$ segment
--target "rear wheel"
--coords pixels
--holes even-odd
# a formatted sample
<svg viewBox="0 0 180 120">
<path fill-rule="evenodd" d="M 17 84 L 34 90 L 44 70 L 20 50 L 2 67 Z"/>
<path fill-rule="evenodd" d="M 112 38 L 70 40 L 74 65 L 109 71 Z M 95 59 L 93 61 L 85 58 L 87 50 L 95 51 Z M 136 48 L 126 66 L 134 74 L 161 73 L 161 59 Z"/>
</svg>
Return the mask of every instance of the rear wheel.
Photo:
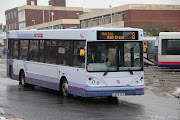
<svg viewBox="0 0 180 120">
<path fill-rule="evenodd" d="M 68 82 L 65 78 L 62 82 L 61 89 L 62 95 L 65 97 L 70 97 L 72 95 L 68 93 Z"/>
<path fill-rule="evenodd" d="M 28 86 L 27 85 L 27 83 L 25 81 L 25 74 L 23 70 L 20 75 L 20 84 L 24 87 Z"/>
</svg>

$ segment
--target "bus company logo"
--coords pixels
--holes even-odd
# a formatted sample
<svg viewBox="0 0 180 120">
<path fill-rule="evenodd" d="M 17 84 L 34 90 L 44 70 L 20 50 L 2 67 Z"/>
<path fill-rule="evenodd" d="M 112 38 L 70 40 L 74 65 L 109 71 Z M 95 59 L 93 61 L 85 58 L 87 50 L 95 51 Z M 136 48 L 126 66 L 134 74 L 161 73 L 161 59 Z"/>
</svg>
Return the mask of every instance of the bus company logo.
<svg viewBox="0 0 180 120">
<path fill-rule="evenodd" d="M 37 38 L 43 38 L 43 34 L 34 34 L 34 37 Z"/>
<path fill-rule="evenodd" d="M 81 32 L 80 37 L 83 38 L 84 38 L 83 34 Z"/>
<path fill-rule="evenodd" d="M 116 83 L 119 84 L 120 84 L 120 80 L 117 80 Z"/>
</svg>

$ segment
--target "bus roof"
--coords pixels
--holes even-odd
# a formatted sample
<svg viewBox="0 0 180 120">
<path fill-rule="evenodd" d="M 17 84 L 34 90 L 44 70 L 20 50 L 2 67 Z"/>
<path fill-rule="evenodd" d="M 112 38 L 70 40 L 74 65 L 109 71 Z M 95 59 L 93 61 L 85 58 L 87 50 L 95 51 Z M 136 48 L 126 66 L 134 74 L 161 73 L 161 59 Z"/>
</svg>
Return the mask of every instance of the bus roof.
<svg viewBox="0 0 180 120">
<path fill-rule="evenodd" d="M 88 37 L 92 39 L 91 37 L 93 36 L 97 36 L 94 33 L 94 32 L 99 31 L 139 31 L 143 33 L 143 30 L 138 28 L 120 28 L 110 28 L 94 27 L 96 28 L 82 29 L 67 29 L 49 30 L 11 30 L 7 32 L 7 38 L 10 39 L 42 39 L 70 39 L 74 40 L 76 39 L 80 40 L 84 40 L 88 38 Z"/>
</svg>

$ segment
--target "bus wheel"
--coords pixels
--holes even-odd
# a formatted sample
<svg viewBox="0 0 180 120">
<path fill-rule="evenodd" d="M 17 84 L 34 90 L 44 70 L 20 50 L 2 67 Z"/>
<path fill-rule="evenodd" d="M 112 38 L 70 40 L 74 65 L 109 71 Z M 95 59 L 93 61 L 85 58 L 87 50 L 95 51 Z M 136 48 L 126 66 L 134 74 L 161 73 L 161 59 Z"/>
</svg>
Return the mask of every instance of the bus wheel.
<svg viewBox="0 0 180 120">
<path fill-rule="evenodd" d="M 25 81 L 25 74 L 23 70 L 20 75 L 20 84 L 24 87 L 28 86 L 27 85 Z"/>
<path fill-rule="evenodd" d="M 61 88 L 62 94 L 64 97 L 70 97 L 70 94 L 68 92 L 68 82 L 65 78 L 62 82 Z"/>
</svg>

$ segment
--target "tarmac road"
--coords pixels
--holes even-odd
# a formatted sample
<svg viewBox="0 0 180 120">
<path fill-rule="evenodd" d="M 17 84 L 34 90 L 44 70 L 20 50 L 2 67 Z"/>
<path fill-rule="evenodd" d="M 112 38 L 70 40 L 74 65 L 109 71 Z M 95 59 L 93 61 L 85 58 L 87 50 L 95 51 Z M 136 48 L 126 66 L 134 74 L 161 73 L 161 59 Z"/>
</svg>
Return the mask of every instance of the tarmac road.
<svg viewBox="0 0 180 120">
<path fill-rule="evenodd" d="M 88 98 L 88 99 L 75 96 L 71 98 L 66 98 L 59 96 L 58 92 L 38 87 L 32 88 L 24 88 L 20 86 L 18 82 L 10 79 L 6 77 L 6 69 L 4 61 L 0 60 L 0 120 L 2 116 L 10 120 L 12 118 L 19 119 L 21 118 L 25 120 L 86 120 L 146 120 L 180 120 L 180 100 L 174 97 L 170 94 L 166 92 L 166 96 L 163 96 L 164 93 L 161 94 L 161 91 L 157 91 L 158 94 L 155 94 L 157 89 L 151 89 L 154 87 L 149 84 L 146 87 L 145 91 L 145 95 L 141 96 L 128 96 L 122 97 L 112 100 L 105 98 Z"/>
</svg>

